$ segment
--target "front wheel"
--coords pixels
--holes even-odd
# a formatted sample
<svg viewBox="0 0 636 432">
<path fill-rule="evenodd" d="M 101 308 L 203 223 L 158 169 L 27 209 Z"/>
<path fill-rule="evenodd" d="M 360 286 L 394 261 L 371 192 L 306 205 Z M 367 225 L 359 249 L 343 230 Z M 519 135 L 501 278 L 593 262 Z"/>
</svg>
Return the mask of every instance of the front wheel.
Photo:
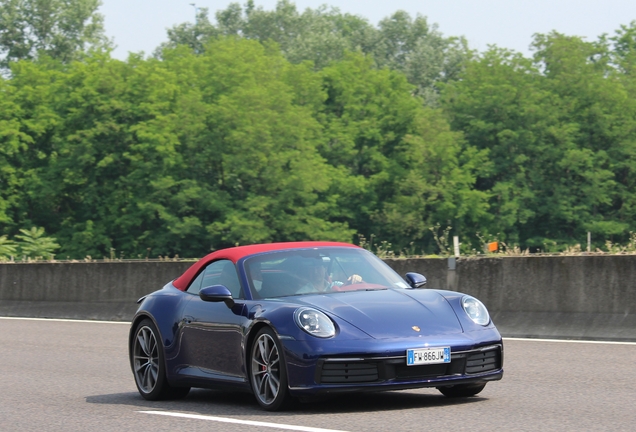
<svg viewBox="0 0 636 432">
<path fill-rule="evenodd" d="M 173 387 L 168 384 L 165 371 L 165 365 L 163 349 L 158 331 L 152 321 L 148 319 L 145 319 L 138 324 L 134 333 L 134 339 L 132 343 L 131 363 L 136 384 L 139 392 L 145 399 L 150 400 L 175 399 L 184 397 L 189 393 L 190 387 Z"/>
<path fill-rule="evenodd" d="M 258 403 L 265 409 L 271 411 L 278 410 L 286 406 L 289 401 L 287 375 L 282 348 L 274 332 L 270 328 L 264 327 L 258 332 L 251 347 L 250 354 L 250 376 L 252 388 Z"/>
<path fill-rule="evenodd" d="M 451 397 L 468 397 L 473 396 L 481 392 L 485 387 L 487 383 L 480 383 L 476 384 L 462 384 L 450 386 L 439 387 L 437 388 L 444 396 Z"/>
</svg>

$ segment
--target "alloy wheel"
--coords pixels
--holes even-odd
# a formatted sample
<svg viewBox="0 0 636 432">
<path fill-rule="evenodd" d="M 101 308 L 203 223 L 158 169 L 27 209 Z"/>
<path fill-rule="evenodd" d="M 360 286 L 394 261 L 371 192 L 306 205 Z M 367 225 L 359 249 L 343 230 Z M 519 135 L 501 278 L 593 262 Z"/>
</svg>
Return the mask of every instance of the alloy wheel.
<svg viewBox="0 0 636 432">
<path fill-rule="evenodd" d="M 159 356 L 157 340 L 153 330 L 147 326 L 143 326 L 138 329 L 134 344 L 133 356 L 134 373 L 139 389 L 145 393 L 149 393 L 153 391 L 157 383 L 159 375 Z"/>
<path fill-rule="evenodd" d="M 262 333 L 257 338 L 252 348 L 251 367 L 253 386 L 254 393 L 263 405 L 269 405 L 273 403 L 281 390 L 281 369 L 280 354 L 277 345 L 271 335 L 267 333 Z"/>
</svg>

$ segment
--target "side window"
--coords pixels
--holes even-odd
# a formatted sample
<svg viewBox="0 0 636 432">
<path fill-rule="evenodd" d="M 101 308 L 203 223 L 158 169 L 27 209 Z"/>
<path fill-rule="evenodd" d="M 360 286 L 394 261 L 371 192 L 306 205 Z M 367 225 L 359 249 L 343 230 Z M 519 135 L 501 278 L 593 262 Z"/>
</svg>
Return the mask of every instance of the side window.
<svg viewBox="0 0 636 432">
<path fill-rule="evenodd" d="M 204 272 L 201 272 L 190 285 L 187 289 L 186 291 L 189 293 L 196 294 L 200 291 L 204 274 Z"/>
<path fill-rule="evenodd" d="M 199 281 L 199 287 L 195 291 L 188 288 L 188 292 L 197 293 L 200 289 L 214 285 L 223 285 L 227 287 L 235 298 L 243 298 L 239 280 L 235 266 L 230 260 L 219 260 L 208 265 L 205 269 L 195 280 L 191 286 L 193 289 L 198 279 Z"/>
</svg>

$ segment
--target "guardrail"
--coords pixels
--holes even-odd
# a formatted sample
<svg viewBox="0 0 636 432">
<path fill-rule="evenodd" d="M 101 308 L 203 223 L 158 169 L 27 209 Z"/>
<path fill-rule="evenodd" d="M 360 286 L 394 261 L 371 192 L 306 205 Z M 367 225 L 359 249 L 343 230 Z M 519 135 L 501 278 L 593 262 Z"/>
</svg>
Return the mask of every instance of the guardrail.
<svg viewBox="0 0 636 432">
<path fill-rule="evenodd" d="M 412 270 L 426 275 L 429 281 L 426 287 L 455 290 L 473 295 L 485 303 L 502 334 L 511 337 L 549 337 L 587 339 L 636 340 L 636 255 L 597 255 L 593 256 L 510 257 L 458 259 L 431 258 L 386 260 L 400 275 Z M 129 320 L 136 309 L 136 299 L 159 288 L 185 271 L 193 263 L 185 261 L 113 262 L 56 262 L 0 264 L 0 316 L 17 316 L 112 320 Z"/>
</svg>

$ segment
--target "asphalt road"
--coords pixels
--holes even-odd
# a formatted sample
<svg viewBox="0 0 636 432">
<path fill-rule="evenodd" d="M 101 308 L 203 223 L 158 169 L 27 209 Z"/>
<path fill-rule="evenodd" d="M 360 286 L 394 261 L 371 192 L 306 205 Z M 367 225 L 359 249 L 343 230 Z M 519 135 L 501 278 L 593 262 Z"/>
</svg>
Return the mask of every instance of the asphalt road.
<svg viewBox="0 0 636 432">
<path fill-rule="evenodd" d="M 443 431 L 447 430 L 486 431 L 512 430 L 529 431 L 633 431 L 636 426 L 636 344 L 589 343 L 512 340 L 505 340 L 505 374 L 502 381 L 490 383 L 479 396 L 462 400 L 447 399 L 433 389 L 416 390 L 341 397 L 316 403 L 299 405 L 295 410 L 281 413 L 269 413 L 261 410 L 251 395 L 194 389 L 183 401 L 147 402 L 138 395 L 128 363 L 126 350 L 128 325 L 119 323 L 49 321 L 0 318 L 0 430 L 5 431 L 210 431 L 269 431 L 290 430 L 320 432 L 327 430 L 354 431 Z"/>
</svg>

